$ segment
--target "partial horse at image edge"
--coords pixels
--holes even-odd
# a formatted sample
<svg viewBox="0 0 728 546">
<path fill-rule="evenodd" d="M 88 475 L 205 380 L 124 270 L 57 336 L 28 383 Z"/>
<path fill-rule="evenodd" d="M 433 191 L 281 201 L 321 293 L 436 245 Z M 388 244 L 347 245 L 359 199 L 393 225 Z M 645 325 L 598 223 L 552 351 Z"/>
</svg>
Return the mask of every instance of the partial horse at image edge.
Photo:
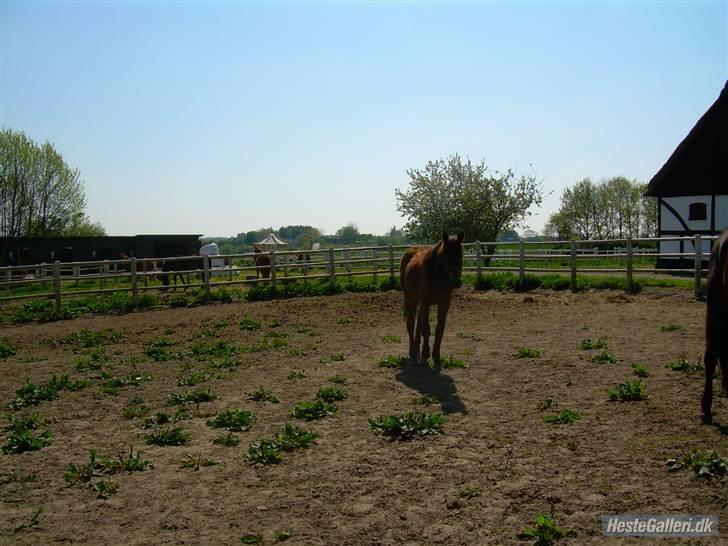
<svg viewBox="0 0 728 546">
<path fill-rule="evenodd" d="M 706 313 L 706 343 L 704 359 L 705 369 L 705 384 L 701 402 L 701 419 L 703 423 L 708 424 L 712 423 L 712 404 L 713 396 L 712 385 L 717 363 L 720 362 L 722 390 L 728 395 L 728 341 L 725 336 L 728 325 L 728 230 L 724 230 L 715 242 L 712 248 L 706 285 L 707 308 Z"/>
</svg>

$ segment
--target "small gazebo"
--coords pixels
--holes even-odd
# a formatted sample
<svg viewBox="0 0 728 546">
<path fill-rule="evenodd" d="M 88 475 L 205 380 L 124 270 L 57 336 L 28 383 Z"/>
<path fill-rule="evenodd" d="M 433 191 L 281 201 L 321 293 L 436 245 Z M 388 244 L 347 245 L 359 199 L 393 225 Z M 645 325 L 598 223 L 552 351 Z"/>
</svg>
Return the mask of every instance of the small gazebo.
<svg viewBox="0 0 728 546">
<path fill-rule="evenodd" d="M 254 246 L 262 251 L 266 251 L 277 250 L 284 246 L 288 246 L 288 243 L 283 240 L 279 237 L 273 233 L 270 234 L 260 241 L 254 244 Z"/>
</svg>

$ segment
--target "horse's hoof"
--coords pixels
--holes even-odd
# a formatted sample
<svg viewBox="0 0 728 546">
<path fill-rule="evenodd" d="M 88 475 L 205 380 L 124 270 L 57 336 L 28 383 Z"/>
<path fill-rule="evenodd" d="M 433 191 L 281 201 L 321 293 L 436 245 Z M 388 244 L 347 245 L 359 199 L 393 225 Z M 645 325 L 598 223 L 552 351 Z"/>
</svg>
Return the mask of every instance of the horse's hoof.
<svg viewBox="0 0 728 546">
<path fill-rule="evenodd" d="M 711 425 L 712 423 L 712 415 L 710 414 L 701 414 L 701 423 L 707 425 Z"/>
</svg>

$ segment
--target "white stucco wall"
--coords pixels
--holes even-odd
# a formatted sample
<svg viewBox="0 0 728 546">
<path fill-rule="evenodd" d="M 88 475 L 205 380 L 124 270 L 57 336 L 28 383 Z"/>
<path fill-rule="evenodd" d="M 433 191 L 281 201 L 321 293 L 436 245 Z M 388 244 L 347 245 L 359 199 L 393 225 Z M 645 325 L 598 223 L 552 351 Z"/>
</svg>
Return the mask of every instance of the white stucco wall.
<svg viewBox="0 0 728 546">
<path fill-rule="evenodd" d="M 680 216 L 685 222 L 689 229 L 694 230 L 710 230 L 711 210 L 711 196 L 707 195 L 701 196 L 683 196 L 662 198 L 661 210 L 660 211 L 661 230 L 676 230 L 683 231 L 684 229 L 677 217 L 665 206 L 665 203 L 669 204 Z M 706 220 L 694 221 L 688 220 L 689 216 L 689 208 L 692 203 L 699 203 L 706 203 L 707 209 Z M 724 208 L 724 214 L 721 218 L 724 224 L 728 225 L 728 201 L 721 204 Z M 716 197 L 716 212 L 722 209 L 718 204 L 719 197 Z M 716 215 L 716 225 L 718 222 L 718 215 Z M 721 199 L 727 196 L 720 196 Z"/>
</svg>

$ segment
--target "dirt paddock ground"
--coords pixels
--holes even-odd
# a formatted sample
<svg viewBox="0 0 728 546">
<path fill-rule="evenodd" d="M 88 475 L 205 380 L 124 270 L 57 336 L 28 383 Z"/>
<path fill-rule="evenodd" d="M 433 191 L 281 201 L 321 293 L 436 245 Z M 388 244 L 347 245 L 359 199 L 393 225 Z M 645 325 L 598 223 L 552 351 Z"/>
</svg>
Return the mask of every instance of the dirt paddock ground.
<svg viewBox="0 0 728 546">
<path fill-rule="evenodd" d="M 693 362 L 701 356 L 705 307 L 684 290 L 646 290 L 635 297 L 616 292 L 504 294 L 461 289 L 454 298 L 443 342 L 443 353 L 466 361 L 468 368 L 444 370 L 439 376 L 427 368 L 388 369 L 377 366 L 382 356 L 407 354 L 400 293 L 348 294 L 328 297 L 144 311 L 121 316 L 91 316 L 53 323 L 1 327 L 0 336 L 17 348 L 17 354 L 1 361 L 0 402 L 4 409 L 27 379 L 38 384 L 59 373 L 91 381 L 89 386 L 16 413 L 39 412 L 52 436 L 52 444 L 37 451 L 0 455 L 0 542 L 10 544 L 240 544 L 241 535 L 260 534 L 265 544 L 273 544 L 275 531 L 290 532 L 289 544 L 534 544 L 518 536 L 525 527 L 534 527 L 536 513 L 554 511 L 557 525 L 571 534 L 559 544 L 648 544 L 656 539 L 607 539 L 601 535 L 602 514 L 716 514 L 721 522 L 722 538 L 693 540 L 691 544 L 725 544 L 728 536 L 728 488 L 725 480 L 697 479 L 691 471 L 667 472 L 665 461 L 689 449 L 715 449 L 728 456 L 728 427 L 700 425 L 698 419 L 703 373 L 675 372 L 664 367 L 684 353 Z M 165 405 L 172 393 L 183 392 L 176 379 L 204 369 L 189 349 L 204 335 L 243 347 L 256 346 L 271 331 L 285 334 L 286 346 L 238 355 L 240 366 L 220 372 L 197 387 L 209 387 L 218 398 L 191 408 L 193 417 L 176 424 L 191 433 L 189 444 L 177 447 L 146 446 L 140 419 L 123 419 L 122 410 L 137 396 L 154 412 L 176 410 Z M 78 372 L 74 367 L 79 351 L 50 341 L 84 329 L 114 329 L 122 338 L 104 348 L 111 359 L 104 367 L 119 377 L 133 372 L 151 376 L 151 380 L 121 389 L 116 397 L 102 392 L 99 371 Z M 153 466 L 152 470 L 113 475 L 120 489 L 106 501 L 86 486 L 69 486 L 63 478 L 68 465 L 88 462 L 90 449 L 110 457 L 134 445 Z M 444 433 L 406 442 L 391 441 L 370 431 L 367 419 L 409 410 L 441 411 L 445 416 Z M 249 444 L 276 432 L 289 421 L 319 434 L 314 446 L 286 454 L 279 465 L 252 465 L 244 459 Z M 347 399 L 337 402 L 339 414 L 310 423 L 289 416 L 295 403 L 309 399 L 336 374 L 346 378 Z M 205 425 L 211 415 L 231 407 L 253 410 L 257 418 L 235 448 L 212 443 L 221 432 Z M 634 377 L 632 363 L 645 365 L 647 401 L 611 403 L 604 390 Z M 157 363 L 143 354 L 149 342 L 163 336 L 174 340 L 178 358 Z M 579 342 L 604 337 L 616 363 L 594 363 Z M 577 411 L 582 419 L 566 426 L 544 423 L 543 415 L 565 409 Z M 220 464 L 195 471 L 178 465 L 186 454 L 211 458 Z M 245 394 L 262 385 L 281 399 L 279 404 L 252 402 Z M 714 409 L 716 420 L 728 426 L 728 400 L 718 396 Z M 261 322 L 262 329 L 245 332 L 238 324 L 246 316 Z M 541 358 L 515 358 L 521 346 L 541 350 Z M 413 403 L 426 394 L 441 401 L 429 406 Z M 659 539 L 660 544 L 686 544 L 686 539 Z M 554 401 L 549 411 L 538 407 L 546 398 Z M 670 322 L 680 328 L 662 331 Z M 461 494 L 467 487 L 475 496 Z"/>
</svg>

